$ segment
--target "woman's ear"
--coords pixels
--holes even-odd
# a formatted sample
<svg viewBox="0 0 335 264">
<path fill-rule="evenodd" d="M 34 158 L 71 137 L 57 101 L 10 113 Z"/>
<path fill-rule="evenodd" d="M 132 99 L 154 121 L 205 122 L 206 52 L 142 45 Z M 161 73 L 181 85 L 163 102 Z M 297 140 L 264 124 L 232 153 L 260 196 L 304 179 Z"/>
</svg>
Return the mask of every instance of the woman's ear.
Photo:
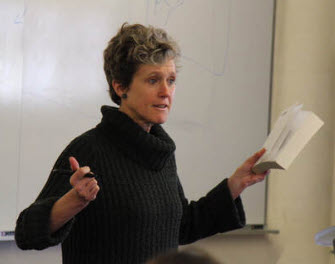
<svg viewBox="0 0 335 264">
<path fill-rule="evenodd" d="M 126 91 L 126 90 L 121 83 L 118 82 L 114 80 L 113 79 L 112 84 L 113 88 L 116 94 L 121 98 L 122 97 L 122 93 L 123 95 Z"/>
</svg>

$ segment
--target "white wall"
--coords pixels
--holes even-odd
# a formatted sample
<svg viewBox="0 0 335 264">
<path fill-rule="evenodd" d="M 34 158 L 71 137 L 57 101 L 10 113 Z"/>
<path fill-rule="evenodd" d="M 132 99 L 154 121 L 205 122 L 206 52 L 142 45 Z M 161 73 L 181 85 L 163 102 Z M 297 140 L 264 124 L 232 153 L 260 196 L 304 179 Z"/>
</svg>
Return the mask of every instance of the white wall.
<svg viewBox="0 0 335 264">
<path fill-rule="evenodd" d="M 333 74 L 334 67 L 332 57 L 333 49 L 332 40 L 334 28 L 333 17 L 335 8 L 334 1 L 323 0 L 278 1 L 278 15 L 273 98 L 273 117 L 277 116 L 281 108 L 297 101 L 304 103 L 306 108 L 314 111 L 325 121 L 325 125 L 306 148 L 287 173 L 274 173 L 269 181 L 269 208 L 268 221 L 269 225 L 279 227 L 281 235 L 270 240 L 282 251 L 278 263 L 329 263 L 329 250 L 315 245 L 313 237 L 316 233 L 330 225 L 332 175 L 333 171 L 333 146 L 334 110 L 333 105 L 334 99 Z"/>
<path fill-rule="evenodd" d="M 273 235 L 249 237 L 222 237 L 201 242 L 211 253 L 226 263 L 269 263 L 284 264 L 301 263 L 308 264 L 335 263 L 334 256 L 330 254 L 330 249 L 315 245 L 314 236 L 317 232 L 335 223 L 335 213 L 333 209 L 331 222 L 332 201 L 335 197 L 335 191 L 331 191 L 335 181 L 334 170 L 334 102 L 335 98 L 334 91 L 334 25 L 335 2 L 331 0 L 305 0 L 285 1 L 277 0 L 274 77 L 272 104 L 272 123 L 283 109 L 298 101 L 304 104 L 304 108 L 315 112 L 325 121 L 325 125 L 304 150 L 287 172 L 271 172 L 268 183 L 268 208 L 267 221 L 270 229 L 280 229 L 280 235 Z"/>
</svg>

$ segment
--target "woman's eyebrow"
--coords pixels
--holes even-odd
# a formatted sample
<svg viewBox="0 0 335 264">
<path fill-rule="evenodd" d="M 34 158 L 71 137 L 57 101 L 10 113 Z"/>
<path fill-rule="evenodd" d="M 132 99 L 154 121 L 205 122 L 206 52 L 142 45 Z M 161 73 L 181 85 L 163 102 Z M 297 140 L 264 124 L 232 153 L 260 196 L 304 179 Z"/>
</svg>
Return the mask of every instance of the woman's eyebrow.
<svg viewBox="0 0 335 264">
<path fill-rule="evenodd" d="M 163 75 L 165 74 L 160 71 L 153 71 L 151 73 L 150 71 L 147 75 L 149 76 L 150 75 Z M 173 75 L 174 77 L 176 74 L 176 72 L 172 71 L 168 73 L 169 76 Z"/>
</svg>

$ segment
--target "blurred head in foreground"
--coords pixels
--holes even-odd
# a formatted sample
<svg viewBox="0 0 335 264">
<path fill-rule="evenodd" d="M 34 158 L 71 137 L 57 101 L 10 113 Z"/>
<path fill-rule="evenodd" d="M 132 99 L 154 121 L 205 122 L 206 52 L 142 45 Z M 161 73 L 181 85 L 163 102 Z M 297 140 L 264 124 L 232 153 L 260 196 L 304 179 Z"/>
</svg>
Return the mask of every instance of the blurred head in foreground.
<svg viewBox="0 0 335 264">
<path fill-rule="evenodd" d="M 209 254 L 203 251 L 198 249 L 192 248 L 193 249 L 189 249 L 182 251 L 172 251 L 167 253 L 163 255 L 161 255 L 147 262 L 147 264 L 221 264 L 210 256 Z"/>
</svg>

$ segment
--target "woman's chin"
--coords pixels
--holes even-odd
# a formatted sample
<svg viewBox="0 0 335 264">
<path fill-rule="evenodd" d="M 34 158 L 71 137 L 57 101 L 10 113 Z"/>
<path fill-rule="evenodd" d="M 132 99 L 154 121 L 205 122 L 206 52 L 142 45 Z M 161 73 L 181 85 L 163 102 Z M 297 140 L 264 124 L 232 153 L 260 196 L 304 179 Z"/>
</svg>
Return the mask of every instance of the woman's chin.
<svg viewBox="0 0 335 264">
<path fill-rule="evenodd" d="M 154 119 L 152 123 L 155 124 L 163 124 L 167 121 L 168 117 L 166 116 L 160 116 L 162 117 L 158 117 Z"/>
</svg>

